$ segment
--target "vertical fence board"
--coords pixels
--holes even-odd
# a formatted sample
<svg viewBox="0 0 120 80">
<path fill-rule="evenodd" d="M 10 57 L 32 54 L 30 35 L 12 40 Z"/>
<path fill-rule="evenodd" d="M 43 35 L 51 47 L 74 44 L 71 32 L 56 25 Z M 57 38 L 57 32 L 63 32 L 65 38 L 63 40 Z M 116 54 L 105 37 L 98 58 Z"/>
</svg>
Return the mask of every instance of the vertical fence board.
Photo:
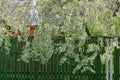
<svg viewBox="0 0 120 80">
<path fill-rule="evenodd" d="M 119 80 L 119 53 L 115 47 L 114 58 L 114 80 Z"/>
</svg>

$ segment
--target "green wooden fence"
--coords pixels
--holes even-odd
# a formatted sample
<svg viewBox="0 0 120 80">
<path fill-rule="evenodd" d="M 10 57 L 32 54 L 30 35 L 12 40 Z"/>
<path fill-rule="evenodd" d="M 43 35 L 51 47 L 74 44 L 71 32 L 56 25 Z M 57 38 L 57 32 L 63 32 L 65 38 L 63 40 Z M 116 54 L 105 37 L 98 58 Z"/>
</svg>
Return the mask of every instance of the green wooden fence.
<svg viewBox="0 0 120 80">
<path fill-rule="evenodd" d="M 106 80 L 105 77 L 106 76 L 105 71 L 105 65 L 102 65 L 101 63 L 100 56 L 98 55 L 95 60 L 95 63 L 93 67 L 95 69 L 96 73 L 92 73 L 88 71 L 84 73 L 80 73 L 80 71 L 79 71 L 75 74 L 72 73 L 72 71 L 74 67 L 73 65 L 64 64 L 61 66 L 59 65 L 60 55 L 53 55 L 52 57 L 47 64 L 48 65 L 42 65 L 37 61 L 30 61 L 30 63 L 26 63 L 20 60 L 19 62 L 18 58 L 20 57 L 21 51 L 21 45 L 22 47 L 23 43 L 18 43 L 17 40 L 12 39 L 11 41 L 12 45 L 11 54 L 9 55 L 5 55 L 4 52 L 4 48 L 2 47 L 0 47 L 0 80 Z M 114 66 L 114 74 L 113 72 L 114 79 L 112 80 L 120 80 L 120 73 L 119 75 L 120 68 L 119 64 L 120 56 L 120 50 L 118 50 L 116 49 L 113 56 L 114 62 L 113 60 Z"/>
</svg>

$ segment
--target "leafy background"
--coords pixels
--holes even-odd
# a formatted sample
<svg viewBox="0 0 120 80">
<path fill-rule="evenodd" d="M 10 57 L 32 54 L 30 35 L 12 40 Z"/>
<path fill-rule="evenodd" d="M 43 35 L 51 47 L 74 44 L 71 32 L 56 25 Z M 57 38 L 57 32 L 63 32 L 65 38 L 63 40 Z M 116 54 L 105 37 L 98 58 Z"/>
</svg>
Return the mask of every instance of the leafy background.
<svg viewBox="0 0 120 80">
<path fill-rule="evenodd" d="M 30 15 L 30 11 L 31 7 L 30 1 L 27 0 L 17 1 L 8 0 L 3 2 L 3 0 L 0 1 L 4 3 L 4 4 L 0 5 L 0 9 L 2 10 L 2 13 L 0 13 L 1 19 L 5 19 L 7 22 L 7 24 L 11 25 L 13 31 L 21 30 L 23 32 L 27 35 L 19 36 L 19 39 L 26 42 L 21 55 L 20 59 L 28 63 L 31 59 L 33 60 L 37 60 L 41 61 L 41 64 L 46 64 L 46 62 L 50 59 L 52 55 L 57 54 L 62 55 L 61 59 L 60 64 L 69 63 L 67 64 L 71 63 L 71 59 L 76 64 L 72 64 L 76 66 L 74 70 L 72 71 L 74 72 L 80 69 L 83 71 L 88 70 L 94 72 L 92 68 L 91 69 L 91 65 L 93 65 L 95 57 L 99 55 L 104 59 L 103 62 L 108 59 L 116 46 L 119 48 L 118 42 L 117 38 L 113 39 L 109 44 L 109 40 L 105 40 L 106 44 L 108 45 L 104 46 L 104 40 L 100 38 L 98 41 L 100 44 L 95 43 L 85 44 L 88 39 L 88 34 L 87 36 L 86 28 L 87 28 L 92 36 L 119 36 L 120 34 L 120 13 L 118 5 L 116 3 L 117 0 L 65 0 L 38 0 L 37 4 L 35 8 L 38 10 L 39 20 L 39 27 L 37 27 L 35 31 L 35 35 L 33 40 L 31 44 L 27 39 L 29 37 L 28 32 L 29 27 L 26 27 L 31 25 L 32 19 Z M 2 40 L 3 38 L 8 39 L 9 37 L 10 36 L 4 37 L 4 33 L 0 38 Z M 3 27 L 2 33 L 6 30 L 7 33 L 7 31 L 2 24 L 1 23 L 1 27 Z M 10 47 L 7 43 L 9 43 L 9 40 L 6 40 L 6 47 Z M 101 55 L 99 52 L 103 47 L 104 51 Z M 115 17 L 113 15 L 117 8 L 118 10 Z M 55 38 L 59 40 L 59 42 L 54 42 Z M 85 47 L 83 46 L 87 46 L 87 50 L 83 48 Z M 65 38 L 62 42 L 61 38 Z"/>
</svg>

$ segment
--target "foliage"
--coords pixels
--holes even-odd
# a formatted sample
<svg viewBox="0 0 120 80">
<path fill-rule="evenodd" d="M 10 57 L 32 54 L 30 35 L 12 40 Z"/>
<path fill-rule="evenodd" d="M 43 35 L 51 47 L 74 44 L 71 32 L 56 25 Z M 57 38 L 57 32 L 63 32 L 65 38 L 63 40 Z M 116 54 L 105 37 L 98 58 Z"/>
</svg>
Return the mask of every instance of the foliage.
<svg viewBox="0 0 120 80">
<path fill-rule="evenodd" d="M 104 61 L 108 58 L 109 61 L 108 55 L 109 56 L 111 56 L 111 52 L 112 54 L 114 50 L 114 47 L 118 47 L 118 39 L 116 38 L 112 40 L 111 41 L 107 40 L 106 41 L 100 38 L 98 38 L 97 43 L 90 42 L 86 42 L 90 40 L 89 39 L 86 30 L 87 27 L 89 30 L 91 35 L 98 36 L 120 36 L 119 30 L 120 22 L 120 11 L 117 12 L 116 17 L 113 16 L 114 12 L 115 14 L 116 6 L 119 10 L 116 3 L 117 0 L 108 0 L 110 1 L 104 0 L 54 0 L 39 0 L 37 5 L 36 8 L 38 10 L 39 14 L 39 27 L 36 28 L 35 33 L 36 33 L 32 42 L 31 43 L 25 38 L 29 37 L 28 35 L 24 36 L 23 35 L 23 40 L 27 42 L 26 43 L 25 47 L 23 47 L 23 53 L 20 58 L 26 62 L 29 62 L 29 60 L 38 60 L 43 64 L 44 64 L 50 59 L 53 54 L 57 54 L 62 55 L 61 59 L 60 64 L 66 63 L 70 63 L 76 66 L 73 72 L 75 72 L 80 69 L 82 71 L 89 70 L 93 72 L 94 72 L 92 68 L 90 67 L 94 64 L 94 60 L 96 56 L 100 54 Z M 31 6 L 29 1 L 25 1 L 25 5 L 22 4 L 16 7 L 14 4 L 10 9 L 6 4 L 4 7 L 6 10 L 11 12 L 5 13 L 8 15 L 4 17 L 6 21 L 8 21 L 10 25 L 11 25 L 18 29 L 25 30 L 27 33 L 27 28 L 22 26 L 30 25 L 28 25 L 32 20 L 30 16 L 29 10 Z M 55 42 L 56 37 L 58 40 L 59 38 L 59 42 Z M 104 50 L 104 54 L 99 51 Z M 8 0 L 8 3 L 12 1 Z M 61 38 L 65 40 L 60 40 Z M 14 15 L 9 15 L 12 14 Z"/>
<path fill-rule="evenodd" d="M 46 64 L 53 54 L 54 50 L 53 42 L 51 36 L 50 37 L 51 32 L 49 28 L 49 26 L 43 26 L 40 30 L 39 34 L 37 33 L 34 37 L 34 38 L 31 43 L 29 42 L 27 42 L 25 47 L 22 48 L 24 48 L 23 53 L 24 53 L 21 57 L 22 60 L 26 62 L 29 62 L 30 60 L 31 59 L 36 61 L 36 60 L 41 62 L 41 64 Z"/>
<path fill-rule="evenodd" d="M 9 38 L 12 34 L 8 31 L 6 27 L 8 25 L 4 24 L 4 21 L 0 21 L 0 27 L 1 25 L 0 29 L 1 27 L 0 32 L 0 47 L 3 47 L 4 45 L 4 48 L 7 54 L 9 54 L 10 48 L 10 38 Z"/>
</svg>

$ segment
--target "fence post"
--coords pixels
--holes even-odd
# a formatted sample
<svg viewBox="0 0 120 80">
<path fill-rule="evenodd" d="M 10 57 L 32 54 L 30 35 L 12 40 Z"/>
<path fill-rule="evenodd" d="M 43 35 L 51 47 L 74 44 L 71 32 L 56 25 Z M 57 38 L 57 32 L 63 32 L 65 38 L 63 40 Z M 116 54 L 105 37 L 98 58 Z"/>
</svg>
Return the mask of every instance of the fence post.
<svg viewBox="0 0 120 80">
<path fill-rule="evenodd" d="M 96 75 L 95 73 L 96 79 L 94 80 L 101 80 L 101 64 L 100 55 L 97 55 L 96 59 L 95 60 L 95 69 Z"/>
<path fill-rule="evenodd" d="M 114 80 L 119 80 L 119 52 L 120 50 L 117 50 L 115 47 L 114 58 Z"/>
</svg>

